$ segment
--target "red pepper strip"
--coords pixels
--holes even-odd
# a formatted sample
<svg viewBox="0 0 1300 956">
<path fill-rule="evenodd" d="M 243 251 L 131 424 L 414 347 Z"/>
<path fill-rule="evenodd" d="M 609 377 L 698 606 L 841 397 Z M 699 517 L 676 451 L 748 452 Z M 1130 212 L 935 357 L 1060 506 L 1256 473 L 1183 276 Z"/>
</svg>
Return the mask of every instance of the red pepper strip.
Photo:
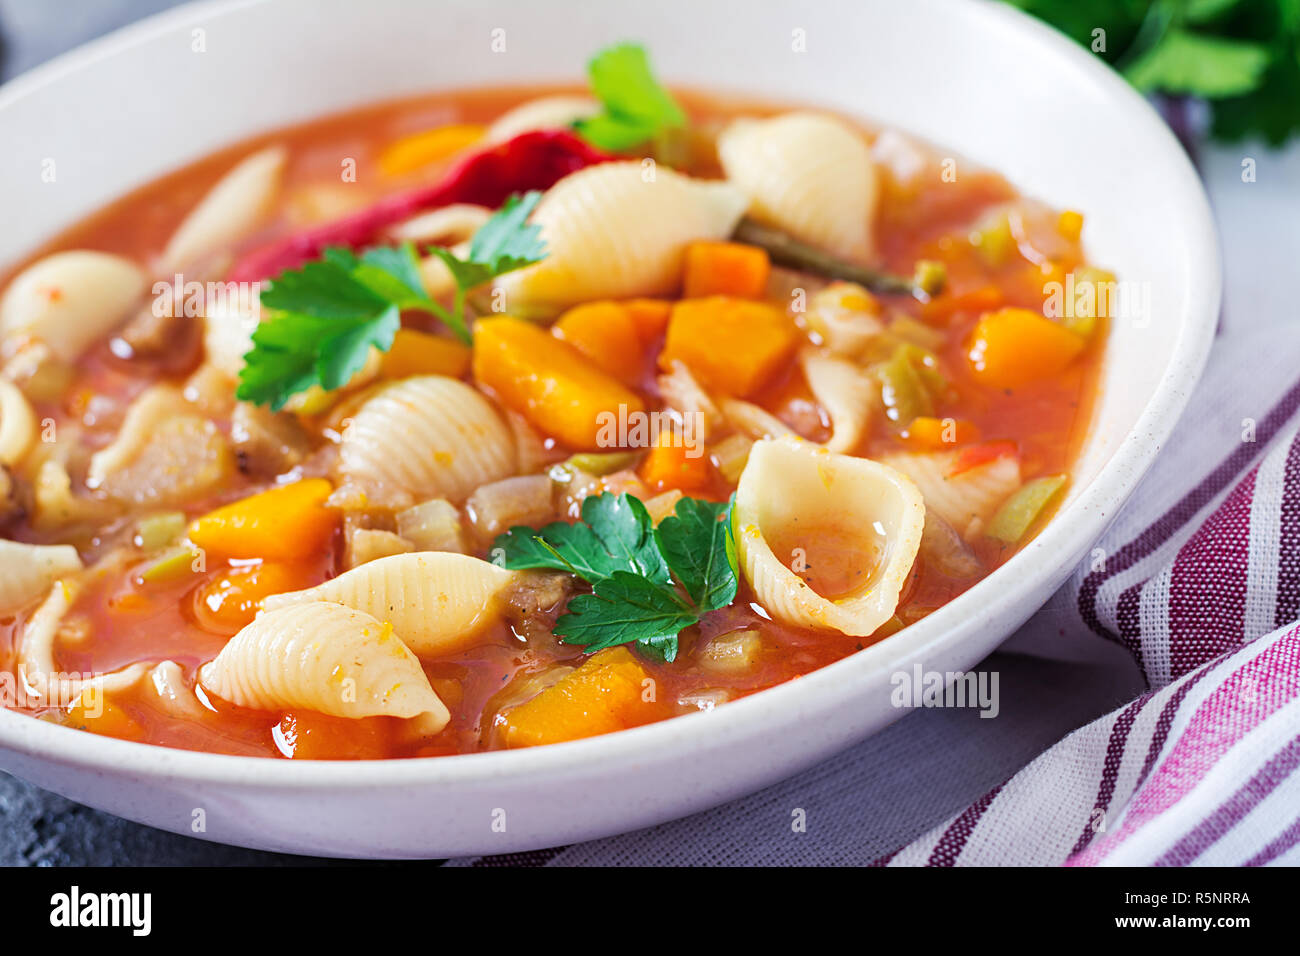
<svg viewBox="0 0 1300 956">
<path fill-rule="evenodd" d="M 527 131 L 509 140 L 466 157 L 448 172 L 441 182 L 384 198 L 370 207 L 336 221 L 308 228 L 256 249 L 237 262 L 227 279 L 231 281 L 254 281 L 267 278 L 321 256 L 326 247 L 339 246 L 355 248 L 376 242 L 384 229 L 421 211 L 456 203 L 469 203 L 497 208 L 512 194 L 550 187 L 561 178 L 584 167 L 617 158 L 587 144 L 568 130 Z"/>
<path fill-rule="evenodd" d="M 946 477 L 954 477 L 964 472 L 1004 457 L 1017 457 L 1019 453 L 1015 442 L 1007 440 L 997 440 L 967 447 L 958 456 Z"/>
</svg>

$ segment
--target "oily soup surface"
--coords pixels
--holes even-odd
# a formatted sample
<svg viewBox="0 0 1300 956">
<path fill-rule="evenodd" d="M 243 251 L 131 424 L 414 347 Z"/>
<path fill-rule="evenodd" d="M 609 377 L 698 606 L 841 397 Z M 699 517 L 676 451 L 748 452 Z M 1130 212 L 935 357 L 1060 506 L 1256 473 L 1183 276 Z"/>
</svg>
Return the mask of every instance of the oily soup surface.
<svg viewBox="0 0 1300 956">
<path fill-rule="evenodd" d="M 278 239 L 364 218 L 377 204 L 427 188 L 485 147 L 485 130 L 518 105 L 556 91 L 496 89 L 414 99 L 331 117 L 238 145 L 150 184 L 93 216 L 14 269 L 2 281 L 18 287 L 25 268 L 63 250 L 97 250 L 134 263 L 143 283 L 102 333 L 73 356 L 43 344 L 39 323 L 22 325 L 46 304 L 76 302 L 75 281 L 58 272 L 5 316 L 3 387 L 19 392 L 37 430 L 5 463 L 0 536 L 22 545 L 72 545 L 75 568 L 64 551 L 0 553 L 0 572 L 26 584 L 0 613 L 4 706 L 97 733 L 187 749 L 275 757 L 366 758 L 444 755 L 586 737 L 725 703 L 839 660 L 932 612 L 994 570 L 1050 518 L 1087 427 L 1108 318 L 1101 306 L 1072 316 L 1043 316 L 1047 284 L 1106 281 L 1082 259 L 1079 216 L 1020 198 L 1000 176 L 961 164 L 954 180 L 927 149 L 891 134 L 828 119 L 860 143 L 872 172 L 860 222 L 822 233 L 815 188 L 788 209 L 780 189 L 755 199 L 752 156 L 784 155 L 783 177 L 802 190 L 816 126 L 782 141 L 780 126 L 732 135 L 730 123 L 790 114 L 771 105 L 678 94 L 690 131 L 667 141 L 631 145 L 629 172 L 683 177 L 657 204 L 678 226 L 656 226 L 653 208 L 620 220 L 617 164 L 571 167 L 585 192 L 560 183 L 522 211 L 541 224 L 547 253 L 534 271 L 587 259 L 626 286 L 586 293 L 581 270 L 536 283 L 528 266 L 490 279 L 468 291 L 463 315 L 478 316 L 470 346 L 457 339 L 443 316 L 461 306 L 445 265 L 426 249 L 433 244 L 472 259 L 467 240 L 500 202 L 402 232 L 402 224 L 431 213 L 412 208 L 356 245 L 357 229 L 331 232 L 325 245 L 398 248 L 405 237 L 436 309 L 401 301 L 389 316 L 380 302 L 356 335 L 387 338 L 339 387 L 297 391 L 284 403 L 235 400 L 240 357 L 253 343 L 235 338 L 234 364 L 211 332 L 218 319 L 205 289 L 187 316 L 156 316 L 154 282 L 224 280 Z M 570 574 L 566 561 L 524 567 L 501 534 L 590 518 L 583 500 L 628 495 L 645 505 L 642 545 L 668 565 L 637 577 L 636 600 L 665 602 L 684 622 L 672 661 L 646 643 L 615 641 L 609 574 Z M 735 232 L 747 201 L 750 217 L 841 260 L 912 278 L 920 262 L 946 280 L 933 295 L 872 291 L 821 273 L 774 263 Z M 274 176 L 252 173 L 216 205 L 235 221 L 177 246 L 176 229 L 234 165 L 266 148 L 280 149 Z M 294 608 L 267 598 L 295 593 L 368 567 L 356 597 L 306 601 L 326 623 L 298 633 Z M 831 181 L 847 204 L 861 193 L 855 146 L 829 134 L 813 177 Z M 788 465 L 751 479 L 756 441 L 821 478 L 797 484 Z M 818 624 L 824 605 L 861 599 L 863 632 Z M 621 264 L 619 237 L 629 238 L 629 260 L 667 256 L 669 285 Z M 693 576 L 684 569 L 708 552 L 709 519 L 723 568 Z M 55 675 L 115 675 L 140 664 L 135 679 L 108 678 L 99 692 Z M 453 552 L 484 560 L 395 564 L 394 556 Z M 609 647 L 573 642 L 580 610 Z M 619 447 L 597 440 L 593 416 L 608 411 Z M 523 215 L 500 247 L 526 257 Z M 670 523 L 693 501 L 709 516 L 690 528 Z M 24 417 L 13 402 L 0 403 L 0 435 Z M 747 484 L 780 507 L 745 510 Z M 65 605 L 45 624 L 52 590 L 66 589 Z M 735 572 L 728 570 L 727 533 L 741 539 Z M 513 319 L 502 318 L 491 297 L 494 280 Z M 590 523 L 637 520 L 616 509 Z M 723 176 L 744 189 L 709 193 Z M 338 326 L 301 326 L 323 340 Z"/>
</svg>

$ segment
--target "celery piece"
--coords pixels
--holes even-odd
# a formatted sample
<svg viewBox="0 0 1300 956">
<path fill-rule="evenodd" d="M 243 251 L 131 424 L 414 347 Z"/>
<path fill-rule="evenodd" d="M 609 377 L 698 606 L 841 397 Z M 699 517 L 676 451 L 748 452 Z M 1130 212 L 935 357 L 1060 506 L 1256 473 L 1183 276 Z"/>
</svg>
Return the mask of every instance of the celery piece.
<svg viewBox="0 0 1300 956">
<path fill-rule="evenodd" d="M 914 367 L 933 399 L 939 399 L 948 389 L 948 381 L 940 368 L 938 356 L 931 350 L 912 343 L 904 343 L 898 350 Z"/>
<path fill-rule="evenodd" d="M 1018 544 L 1031 527 L 1067 482 L 1067 475 L 1054 475 L 1034 479 L 1024 484 L 1005 501 L 991 520 L 985 532 L 988 536 L 1008 544 Z"/>
<path fill-rule="evenodd" d="M 1004 264 L 1016 246 L 1008 215 L 1004 212 L 987 220 L 969 234 L 969 242 L 975 248 L 986 265 L 994 267 Z"/>
<path fill-rule="evenodd" d="M 186 518 L 182 512 L 161 512 L 139 519 L 133 541 L 138 548 L 150 552 L 155 551 L 175 543 L 186 530 Z"/>
<path fill-rule="evenodd" d="M 192 544 L 186 543 L 169 549 L 136 576 L 141 583 L 156 585 L 174 583 L 194 573 L 193 563 L 198 553 Z"/>
<path fill-rule="evenodd" d="M 881 387 L 881 395 L 888 417 L 902 428 L 918 417 L 932 416 L 934 412 L 933 399 L 926 382 L 915 365 L 905 345 L 897 349 L 891 359 L 878 367 L 877 373 Z"/>
<path fill-rule="evenodd" d="M 915 265 L 913 282 L 917 290 L 927 297 L 931 297 L 942 292 L 947 282 L 946 266 L 941 262 L 933 260 L 918 260 Z"/>
<path fill-rule="evenodd" d="M 597 476 L 605 476 L 628 467 L 637 459 L 639 452 L 612 452 L 608 453 L 578 453 L 571 456 L 564 464 Z"/>
</svg>

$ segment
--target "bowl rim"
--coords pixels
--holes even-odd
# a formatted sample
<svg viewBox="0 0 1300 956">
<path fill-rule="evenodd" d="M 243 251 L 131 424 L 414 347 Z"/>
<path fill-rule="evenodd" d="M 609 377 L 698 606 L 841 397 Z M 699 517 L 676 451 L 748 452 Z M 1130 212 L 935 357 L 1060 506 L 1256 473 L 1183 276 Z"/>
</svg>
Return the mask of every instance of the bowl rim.
<svg viewBox="0 0 1300 956">
<path fill-rule="evenodd" d="M 960 621 L 978 618 L 978 604 L 998 585 L 1002 602 L 1023 602 L 1042 582 L 1031 570 L 1054 555 L 1083 553 L 1099 536 L 1147 471 L 1177 423 L 1206 364 L 1215 333 L 1221 294 L 1222 270 L 1216 230 L 1201 180 L 1180 143 L 1148 102 L 1100 60 L 1062 34 L 1008 4 L 961 4 L 968 15 L 975 6 L 1000 29 L 1025 35 L 1081 71 L 1135 123 L 1155 124 L 1165 147 L 1149 159 L 1165 163 L 1173 185 L 1189 204 L 1185 212 L 1197 227 L 1187 238 L 1193 275 L 1165 371 L 1138 418 L 1093 479 L 1049 523 L 1033 541 L 977 585 L 898 634 L 794 680 L 754 693 L 709 712 L 687 714 L 615 733 L 541 747 L 432 757 L 337 761 L 295 761 L 194 751 L 100 736 L 0 708 L 0 748 L 47 762 L 107 773 L 127 770 L 141 778 L 239 786 L 251 790 L 318 789 L 352 791 L 394 786 L 520 781 L 538 774 L 564 776 L 597 768 L 602 775 L 639 764 L 650 755 L 684 744 L 722 746 L 780 727 L 804 700 L 865 683 L 886 661 L 915 660 L 947 642 L 949 633 Z M 232 15 L 268 0 L 197 0 L 136 22 L 70 50 L 0 85 L 0 109 L 97 61 L 125 53 L 148 40 L 199 20 Z"/>
</svg>

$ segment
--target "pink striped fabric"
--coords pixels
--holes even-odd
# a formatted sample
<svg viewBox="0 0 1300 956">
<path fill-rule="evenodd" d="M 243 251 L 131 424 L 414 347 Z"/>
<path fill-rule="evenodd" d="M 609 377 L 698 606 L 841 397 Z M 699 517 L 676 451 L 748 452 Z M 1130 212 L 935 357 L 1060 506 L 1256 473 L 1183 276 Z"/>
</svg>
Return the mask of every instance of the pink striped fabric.
<svg viewBox="0 0 1300 956">
<path fill-rule="evenodd" d="M 1293 388 L 1263 417 L 1253 443 L 1240 443 L 1169 509 L 1122 544 L 1104 569 L 1084 575 L 1076 594 L 1077 613 L 1093 631 L 1130 649 L 1153 690 L 1058 744 L 967 809 L 881 861 L 892 865 L 1066 864 L 1187 865 L 1208 861 L 1233 865 L 1262 865 L 1294 859 L 1300 840 L 1300 624 L 1296 622 L 1300 591 L 1300 442 L 1291 422 L 1300 406 L 1300 388 Z M 1049 802 L 1072 809 L 1077 829 L 1073 841 L 1057 839 L 1070 813 L 1045 813 Z M 1076 781 L 1091 777 L 1093 797 L 1084 800 Z M 1053 779 L 1071 781 L 1069 788 L 1042 785 Z M 1078 746 L 1088 730 L 1095 745 Z M 1025 827 L 1047 831 L 1026 835 Z"/>
<path fill-rule="evenodd" d="M 933 727 L 917 714 L 833 763 L 733 805 L 662 827 L 580 846 L 459 863 L 483 864 L 842 862 L 887 866 L 1046 865 L 1300 865 L 1300 403 L 1300 339 L 1293 326 L 1276 326 L 1222 340 L 1191 406 L 1154 468 L 1087 563 L 1013 641 L 1048 659 L 1071 639 L 1083 646 L 1103 639 L 1126 649 L 1146 680 L 1146 692 L 1074 730 L 1024 765 L 1023 758 L 1008 769 L 935 814 L 930 794 L 986 764 L 1004 767 L 990 721 L 973 720 L 978 733 L 937 738 L 951 748 L 920 787 L 906 776 L 906 765 L 937 748 Z M 857 807 L 841 795 L 873 792 L 916 801 L 913 821 L 892 825 L 890 843 L 878 840 L 880 798 Z M 789 806 L 836 806 L 801 846 L 780 835 Z M 882 781 L 879 768 L 891 759 L 901 768 Z"/>
</svg>

